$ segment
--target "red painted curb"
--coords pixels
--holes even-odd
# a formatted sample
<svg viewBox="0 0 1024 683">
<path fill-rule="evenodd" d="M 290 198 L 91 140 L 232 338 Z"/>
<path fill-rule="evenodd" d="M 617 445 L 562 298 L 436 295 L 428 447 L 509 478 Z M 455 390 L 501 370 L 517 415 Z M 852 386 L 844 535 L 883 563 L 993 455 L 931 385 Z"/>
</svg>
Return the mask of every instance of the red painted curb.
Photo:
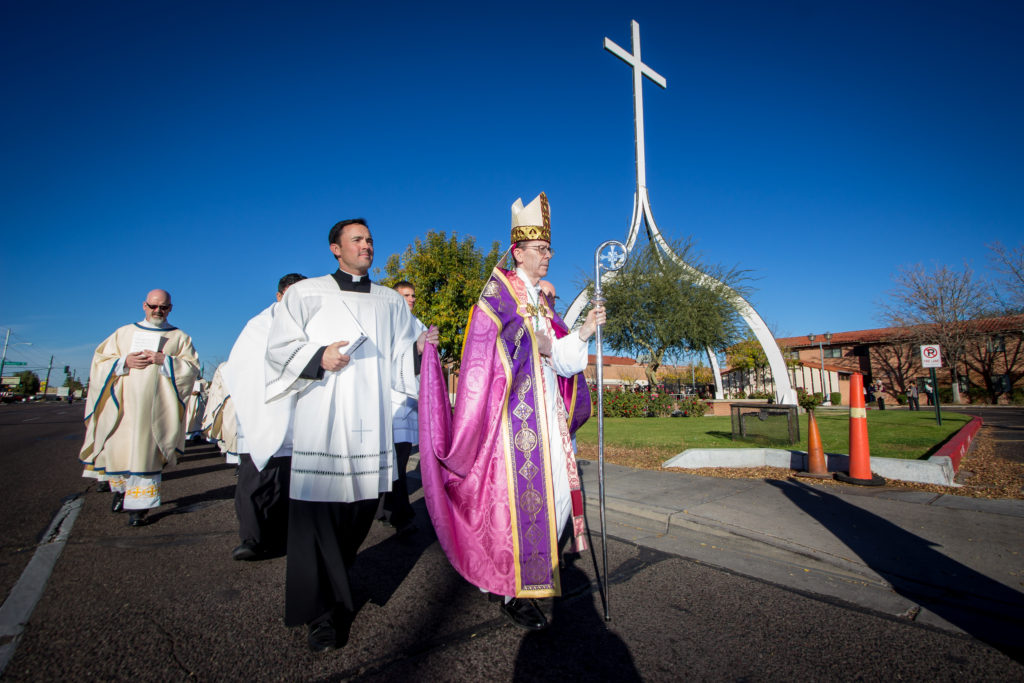
<svg viewBox="0 0 1024 683">
<path fill-rule="evenodd" d="M 975 417 L 970 421 L 933 455 L 936 456 L 947 456 L 951 458 L 954 469 L 954 471 L 958 471 L 961 460 L 969 448 L 975 436 L 982 426 L 983 422 L 982 417 Z"/>
</svg>

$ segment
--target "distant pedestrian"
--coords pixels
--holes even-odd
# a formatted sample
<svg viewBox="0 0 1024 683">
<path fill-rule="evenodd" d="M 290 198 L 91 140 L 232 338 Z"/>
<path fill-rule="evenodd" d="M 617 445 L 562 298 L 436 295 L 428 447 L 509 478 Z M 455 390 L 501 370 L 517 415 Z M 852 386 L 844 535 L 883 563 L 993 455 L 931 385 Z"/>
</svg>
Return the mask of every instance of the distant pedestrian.
<svg viewBox="0 0 1024 683">
<path fill-rule="evenodd" d="M 932 385 L 930 380 L 925 380 L 924 385 L 924 389 L 926 397 L 927 405 L 931 406 L 934 404 L 933 389 Z"/>
<path fill-rule="evenodd" d="M 916 411 L 920 411 L 919 400 L 919 390 L 916 381 L 910 386 L 907 394 L 909 410 Z"/>
<path fill-rule="evenodd" d="M 885 410 L 885 402 L 883 394 L 884 394 L 885 388 L 880 379 L 875 384 L 874 389 L 877 405 L 879 410 Z"/>
</svg>

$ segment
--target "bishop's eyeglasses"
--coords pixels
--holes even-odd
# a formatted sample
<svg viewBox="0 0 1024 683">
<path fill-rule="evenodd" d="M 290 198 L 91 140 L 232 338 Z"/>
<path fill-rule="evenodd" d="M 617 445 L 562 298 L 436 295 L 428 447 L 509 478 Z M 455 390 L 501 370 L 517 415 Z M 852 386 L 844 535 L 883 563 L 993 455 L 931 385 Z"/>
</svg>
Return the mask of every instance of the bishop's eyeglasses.
<svg viewBox="0 0 1024 683">
<path fill-rule="evenodd" d="M 553 248 L 546 246 L 530 245 L 519 248 L 524 249 L 534 250 L 538 252 L 541 256 L 548 256 L 553 257 L 555 252 Z"/>
</svg>

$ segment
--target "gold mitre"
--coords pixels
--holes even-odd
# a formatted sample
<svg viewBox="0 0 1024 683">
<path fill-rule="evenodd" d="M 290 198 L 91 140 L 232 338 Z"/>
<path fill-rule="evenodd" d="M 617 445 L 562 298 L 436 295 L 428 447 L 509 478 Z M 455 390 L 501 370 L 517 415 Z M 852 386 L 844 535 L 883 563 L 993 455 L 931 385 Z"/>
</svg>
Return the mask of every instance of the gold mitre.
<svg viewBox="0 0 1024 683">
<path fill-rule="evenodd" d="M 517 199 L 511 208 L 512 221 L 511 240 L 514 243 L 527 240 L 543 240 L 551 243 L 550 214 L 549 204 L 545 193 L 543 191 L 524 208 L 521 198 Z"/>
</svg>

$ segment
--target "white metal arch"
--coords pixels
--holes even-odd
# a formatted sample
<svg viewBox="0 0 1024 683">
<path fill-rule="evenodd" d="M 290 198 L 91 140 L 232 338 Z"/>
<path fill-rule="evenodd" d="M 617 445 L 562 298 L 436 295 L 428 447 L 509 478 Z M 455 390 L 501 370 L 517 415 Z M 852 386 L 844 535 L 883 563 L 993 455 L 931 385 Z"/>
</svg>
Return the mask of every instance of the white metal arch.
<svg viewBox="0 0 1024 683">
<path fill-rule="evenodd" d="M 631 23 L 633 53 L 627 52 L 607 38 L 603 39 L 605 49 L 629 64 L 633 70 L 637 189 L 634 196 L 633 213 L 629 232 L 625 242 L 627 254 L 632 253 L 642 223 L 645 227 L 649 238 L 656 248 L 675 262 L 697 274 L 707 283 L 723 284 L 684 262 L 671 248 L 662 235 L 654 220 L 646 185 L 642 92 L 643 77 L 648 78 L 663 88 L 667 87 L 666 80 L 641 61 L 639 27 L 635 19 Z M 774 380 L 776 401 L 780 403 L 796 403 L 796 394 L 791 384 L 784 359 L 767 325 L 750 304 L 734 290 L 727 288 L 732 292 L 738 312 L 752 331 L 765 352 Z M 572 327 L 587 304 L 586 289 L 577 294 L 565 315 L 565 322 Z M 716 386 L 716 398 L 724 398 L 721 374 L 717 358 L 712 349 L 706 349 Z M 614 273 L 604 273 L 604 282 L 613 277 Z"/>
</svg>

